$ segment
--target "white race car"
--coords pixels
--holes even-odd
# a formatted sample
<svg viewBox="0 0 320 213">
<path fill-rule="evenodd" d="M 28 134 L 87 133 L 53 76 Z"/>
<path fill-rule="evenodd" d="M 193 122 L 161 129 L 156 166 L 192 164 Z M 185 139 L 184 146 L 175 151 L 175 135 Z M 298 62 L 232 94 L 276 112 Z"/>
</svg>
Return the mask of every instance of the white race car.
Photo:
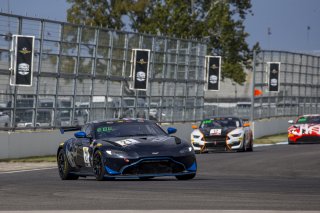
<svg viewBox="0 0 320 213">
<path fill-rule="evenodd" d="M 253 136 L 252 131 L 248 122 L 244 122 L 241 118 L 235 117 L 211 117 L 213 118 L 203 119 L 199 127 L 195 125 L 191 126 L 194 130 L 191 134 L 191 141 L 195 151 L 199 153 L 215 151 L 253 151 Z"/>
</svg>

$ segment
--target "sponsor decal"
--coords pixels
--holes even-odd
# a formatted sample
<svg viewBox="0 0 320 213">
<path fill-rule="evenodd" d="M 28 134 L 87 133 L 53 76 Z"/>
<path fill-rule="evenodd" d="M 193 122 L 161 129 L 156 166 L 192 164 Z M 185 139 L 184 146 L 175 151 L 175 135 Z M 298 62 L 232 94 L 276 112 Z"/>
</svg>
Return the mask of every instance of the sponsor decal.
<svg viewBox="0 0 320 213">
<path fill-rule="evenodd" d="M 167 140 L 169 140 L 167 139 L 171 137 L 155 137 L 155 138 L 150 141 L 153 142 L 163 142 Z"/>
<path fill-rule="evenodd" d="M 140 81 L 145 81 L 146 76 L 145 72 L 141 71 L 138 71 L 137 73 L 136 80 L 142 82 Z"/>
<path fill-rule="evenodd" d="M 25 75 L 29 74 L 30 70 L 30 68 L 29 64 L 25 63 L 20 63 L 18 66 L 18 73 L 21 75 Z"/>
<path fill-rule="evenodd" d="M 209 79 L 209 82 L 212 84 L 216 84 L 218 79 L 219 78 L 215 75 L 211 75 Z"/>
<path fill-rule="evenodd" d="M 210 132 L 210 136 L 215 135 L 221 135 L 221 129 L 211 129 Z"/>
<path fill-rule="evenodd" d="M 83 156 L 85 164 L 86 167 L 90 167 L 91 166 L 90 161 L 89 147 L 83 147 Z"/>
<path fill-rule="evenodd" d="M 320 137 L 320 125 L 313 125 L 303 124 L 298 126 L 296 127 L 298 128 L 293 128 L 289 130 L 288 135 L 288 137 L 298 136 L 307 135 L 319 135 Z"/>
<path fill-rule="evenodd" d="M 66 155 L 69 162 L 72 167 L 75 167 L 75 163 L 74 160 L 76 156 L 76 152 L 74 150 L 74 146 L 73 146 L 69 143 L 67 143 L 66 150 Z"/>
<path fill-rule="evenodd" d="M 278 80 L 274 78 L 270 80 L 270 81 L 271 86 L 275 86 L 273 87 L 277 86 L 277 84 Z"/>
<path fill-rule="evenodd" d="M 25 55 L 26 54 L 31 53 L 30 49 L 29 51 L 27 47 L 23 47 L 19 52 Z"/>
<path fill-rule="evenodd" d="M 126 146 L 132 145 L 140 143 L 140 142 L 134 139 L 123 139 L 125 140 L 116 141 L 114 142 L 121 146 L 125 147 Z"/>
</svg>

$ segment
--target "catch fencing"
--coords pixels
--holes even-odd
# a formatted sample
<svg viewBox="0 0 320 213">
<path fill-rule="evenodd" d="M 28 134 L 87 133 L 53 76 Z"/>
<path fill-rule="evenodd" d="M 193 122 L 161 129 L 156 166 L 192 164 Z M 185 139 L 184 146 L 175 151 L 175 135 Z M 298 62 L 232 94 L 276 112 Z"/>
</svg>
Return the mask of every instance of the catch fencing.
<svg viewBox="0 0 320 213">
<path fill-rule="evenodd" d="M 15 15 L 0 13 L 0 129 L 53 128 L 62 126 L 81 125 L 88 121 L 124 117 L 138 117 L 156 120 L 161 123 L 183 122 L 187 123 L 201 121 L 204 117 L 230 115 L 234 115 L 254 120 L 266 118 L 295 116 L 310 113 L 319 113 L 320 91 L 320 57 L 315 55 L 282 51 L 272 51 L 264 50 L 254 55 L 252 69 L 246 70 L 247 76 L 246 81 L 242 86 L 228 79 L 224 79 L 221 83 L 219 91 L 204 91 L 205 85 L 205 57 L 207 53 L 207 45 L 201 41 L 179 39 L 99 28 Z M 10 49 L 12 34 L 35 36 L 34 73 L 32 87 L 18 87 L 10 86 Z M 146 91 L 134 90 L 130 89 L 132 82 L 131 70 L 132 62 L 132 50 L 137 49 L 150 49 L 149 83 Z M 267 68 L 268 62 L 280 62 L 280 87 L 279 92 L 268 92 L 268 79 Z M 254 97 L 254 90 L 259 90 L 263 93 Z"/>
<path fill-rule="evenodd" d="M 299 115 L 306 114 L 320 113 L 320 56 L 304 53 L 299 53 L 284 51 L 278 51 L 264 50 L 254 55 L 252 69 L 246 71 L 247 75 L 246 82 L 242 85 L 237 84 L 226 78 L 222 84 L 222 89 L 218 92 L 208 92 L 205 94 L 204 113 L 206 117 L 213 115 L 236 115 L 253 120 L 257 120 L 266 118 L 285 117 L 295 117 Z M 268 82 L 269 78 L 268 71 L 268 62 L 280 62 L 279 92 L 268 92 Z M 254 96 L 254 90 L 261 91 L 262 94 Z"/>
<path fill-rule="evenodd" d="M 34 128 L 52 128 L 62 126 L 81 125 L 88 121 L 124 117 L 138 117 L 156 120 L 160 122 L 194 122 L 202 119 L 204 98 L 204 62 L 207 49 L 206 44 L 198 41 L 172 38 L 127 32 L 122 32 L 103 28 L 75 25 L 67 23 L 0 13 L 0 128 L 5 129 Z M 35 47 L 33 85 L 29 87 L 15 87 L 9 85 L 10 73 L 9 69 L 11 40 L 13 34 L 35 36 Z M 132 82 L 131 71 L 131 56 L 134 48 L 150 50 L 150 56 L 149 83 L 146 91 L 131 90 L 129 86 Z"/>
</svg>

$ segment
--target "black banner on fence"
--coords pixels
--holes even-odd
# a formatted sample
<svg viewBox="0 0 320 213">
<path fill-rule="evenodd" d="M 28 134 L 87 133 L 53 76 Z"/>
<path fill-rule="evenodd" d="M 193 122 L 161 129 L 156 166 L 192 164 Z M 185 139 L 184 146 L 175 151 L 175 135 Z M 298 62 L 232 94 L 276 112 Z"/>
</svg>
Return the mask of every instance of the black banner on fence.
<svg viewBox="0 0 320 213">
<path fill-rule="evenodd" d="M 143 90 L 147 90 L 148 79 L 149 67 L 149 58 L 150 50 L 142 49 L 134 49 L 133 52 L 133 68 L 132 72 L 133 82 L 133 88 L 130 89 Z"/>
<path fill-rule="evenodd" d="M 13 35 L 13 47 L 14 51 L 13 56 L 11 60 L 13 60 L 13 73 L 11 85 L 20 86 L 32 86 L 33 68 L 34 43 L 34 36 L 27 36 Z"/>
<path fill-rule="evenodd" d="M 215 91 L 219 91 L 220 87 L 220 83 L 221 65 L 221 57 L 219 56 L 206 56 L 206 67 L 207 77 L 206 82 L 208 86 L 207 85 L 207 90 Z"/>
<path fill-rule="evenodd" d="M 273 92 L 279 92 L 280 84 L 280 62 L 268 62 L 269 67 L 268 74 L 268 91 Z"/>
</svg>

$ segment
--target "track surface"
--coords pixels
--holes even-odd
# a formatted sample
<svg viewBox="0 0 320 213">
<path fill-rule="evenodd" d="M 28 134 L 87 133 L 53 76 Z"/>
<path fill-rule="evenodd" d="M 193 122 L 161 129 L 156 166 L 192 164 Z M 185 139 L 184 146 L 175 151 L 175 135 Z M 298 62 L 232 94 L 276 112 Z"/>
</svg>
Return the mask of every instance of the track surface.
<svg viewBox="0 0 320 213">
<path fill-rule="evenodd" d="M 255 148 L 254 152 L 238 153 L 217 153 L 197 155 L 198 165 L 198 173 L 195 179 L 188 181 L 179 181 L 170 177 L 153 179 L 148 181 L 130 180 L 121 180 L 98 182 L 91 178 L 83 178 L 76 181 L 61 181 L 58 176 L 57 169 L 51 169 L 8 174 L 0 173 L 0 206 L 2 211 L 10 210 L 97 210 L 134 209 L 138 210 L 159 209 L 200 209 L 233 210 L 320 210 L 320 145 L 275 145 Z"/>
</svg>

